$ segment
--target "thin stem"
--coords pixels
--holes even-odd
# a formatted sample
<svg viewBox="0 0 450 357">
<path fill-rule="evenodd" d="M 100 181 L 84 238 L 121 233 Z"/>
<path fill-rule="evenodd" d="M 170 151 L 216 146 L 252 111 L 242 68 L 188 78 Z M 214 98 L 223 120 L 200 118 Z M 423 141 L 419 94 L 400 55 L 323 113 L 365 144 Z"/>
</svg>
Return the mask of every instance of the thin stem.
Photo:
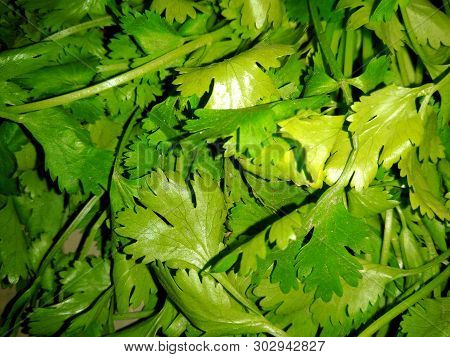
<svg viewBox="0 0 450 357">
<path fill-rule="evenodd" d="M 366 270 L 374 270 L 385 275 L 390 277 L 394 280 L 403 277 L 411 276 L 421 274 L 425 272 L 430 269 L 434 268 L 445 261 L 450 257 L 450 249 L 449 249 L 437 257 L 427 263 L 415 268 L 408 269 L 404 269 L 396 268 L 379 264 L 370 263 L 362 259 L 357 260 L 364 266 Z"/>
<path fill-rule="evenodd" d="M 372 31 L 368 30 L 369 29 L 362 28 L 362 53 L 363 65 L 365 66 L 375 55 L 373 43 L 372 38 Z"/>
<path fill-rule="evenodd" d="M 230 30 L 225 27 L 210 33 L 206 34 L 197 39 L 182 46 L 138 67 L 104 81 L 88 87 L 58 96 L 34 102 L 21 105 L 8 107 L 8 111 L 15 113 L 22 113 L 54 107 L 92 96 L 109 89 L 123 84 L 147 74 L 167 67 L 174 63 L 176 59 L 184 56 L 202 47 L 227 36 Z"/>
<path fill-rule="evenodd" d="M 389 264 L 388 263 L 389 254 L 391 245 L 391 241 L 393 226 L 393 209 L 390 209 L 386 211 L 384 230 L 383 241 L 381 256 L 380 260 L 380 264 L 385 265 Z"/>
<path fill-rule="evenodd" d="M 20 115 L 18 114 L 11 113 L 4 111 L 0 111 L 0 117 L 16 123 L 20 123 Z"/>
<path fill-rule="evenodd" d="M 59 40 L 74 34 L 91 28 L 98 27 L 102 27 L 110 25 L 114 22 L 111 16 L 105 16 L 76 25 L 67 28 L 53 34 L 45 38 L 44 37 L 44 41 L 52 41 Z"/>
<path fill-rule="evenodd" d="M 318 40 L 319 40 L 320 46 L 327 62 L 334 77 L 339 83 L 341 88 L 343 92 L 344 98 L 347 104 L 350 105 L 353 101 L 350 88 L 348 84 L 345 80 L 344 76 L 331 50 L 328 40 L 325 35 L 322 28 L 316 6 L 314 0 L 308 0 L 309 9 L 311 17 Z"/>
<path fill-rule="evenodd" d="M 429 232 L 426 226 L 424 225 L 421 234 L 427 248 L 429 258 L 432 259 L 438 256 L 438 252 L 437 251 L 430 233 Z M 435 297 L 440 297 L 442 292 L 440 286 L 437 286 L 433 293 Z M 433 270 L 432 275 L 438 274 L 439 270 L 436 266 Z"/>
<path fill-rule="evenodd" d="M 344 62 L 344 74 L 343 72 L 344 77 L 349 78 L 353 75 L 353 64 L 355 45 L 355 31 L 349 30 L 347 30 L 346 33 L 345 49 Z"/>
<path fill-rule="evenodd" d="M 448 267 L 430 282 L 415 293 L 409 297 L 402 301 L 376 320 L 371 324 L 363 331 L 359 335 L 359 337 L 369 337 L 376 333 L 380 328 L 388 323 L 393 319 L 405 311 L 410 307 L 416 303 L 430 294 L 434 289 L 447 281 L 450 275 L 450 267 Z"/>
<path fill-rule="evenodd" d="M 41 263 L 37 272 L 37 275 L 41 275 L 49 265 L 54 256 L 62 247 L 64 243 L 78 227 L 81 222 L 82 222 L 92 209 L 99 201 L 101 196 L 94 196 L 89 199 L 85 205 L 68 227 L 61 235 L 56 242 L 49 251 Z"/>
<path fill-rule="evenodd" d="M 415 83 L 415 70 L 412 64 L 411 59 L 406 48 L 402 47 L 396 51 L 396 55 L 402 81 L 403 86 L 408 87 Z"/>
<path fill-rule="evenodd" d="M 83 245 L 78 258 L 79 260 L 83 260 L 87 255 L 92 245 L 96 235 L 99 229 L 107 217 L 107 211 L 103 211 L 102 213 L 95 222 L 94 224 L 90 230 L 88 235 Z"/>
</svg>

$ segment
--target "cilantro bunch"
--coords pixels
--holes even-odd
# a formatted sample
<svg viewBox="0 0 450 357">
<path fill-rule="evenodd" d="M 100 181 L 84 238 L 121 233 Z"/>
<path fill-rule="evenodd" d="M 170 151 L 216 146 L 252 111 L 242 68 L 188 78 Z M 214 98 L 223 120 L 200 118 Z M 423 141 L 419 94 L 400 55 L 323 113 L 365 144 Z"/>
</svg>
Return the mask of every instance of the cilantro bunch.
<svg viewBox="0 0 450 357">
<path fill-rule="evenodd" d="M 449 336 L 450 305 L 448 236 L 450 215 L 450 149 L 449 2 L 440 0 L 128 0 L 5 0 L 0 3 L 0 274 L 1 288 L 14 287 L 16 294 L 3 311 L 0 327 L 1 335 L 77 336 Z"/>
</svg>

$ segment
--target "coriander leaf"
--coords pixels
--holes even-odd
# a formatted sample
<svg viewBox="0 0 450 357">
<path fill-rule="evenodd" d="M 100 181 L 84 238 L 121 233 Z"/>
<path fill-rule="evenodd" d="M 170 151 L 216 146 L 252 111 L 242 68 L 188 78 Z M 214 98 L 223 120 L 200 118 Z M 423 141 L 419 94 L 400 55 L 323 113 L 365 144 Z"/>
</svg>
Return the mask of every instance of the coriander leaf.
<svg viewBox="0 0 450 357">
<path fill-rule="evenodd" d="M 371 20 L 378 22 L 384 21 L 385 22 L 391 19 L 395 12 L 397 11 L 398 5 L 399 0 L 382 0 L 377 3 L 377 4 L 371 15 Z"/>
<path fill-rule="evenodd" d="M 381 56 L 371 60 L 368 64 L 363 73 L 359 76 L 348 80 L 348 83 L 360 89 L 365 93 L 366 93 L 372 90 L 385 80 L 388 71 L 389 65 L 389 59 L 385 56 Z"/>
<path fill-rule="evenodd" d="M 117 332 L 112 336 L 117 337 L 156 337 L 161 330 L 166 330 L 175 320 L 177 316 L 181 316 L 173 305 L 169 300 L 166 300 L 163 306 L 157 313 L 150 317 L 142 320 Z"/>
<path fill-rule="evenodd" d="M 249 239 L 232 247 L 231 251 L 225 255 L 220 257 L 215 264 L 213 269 L 216 271 L 223 271 L 227 270 L 241 257 L 239 267 L 239 271 L 244 275 L 257 268 L 258 258 L 265 259 L 269 251 L 268 243 L 275 243 L 281 249 L 286 249 L 290 242 L 297 239 L 297 232 L 302 226 L 305 214 L 309 207 L 305 206 L 295 210 L 277 220 Z"/>
<path fill-rule="evenodd" d="M 0 52 L 0 79 L 4 80 L 12 78 L 25 73 L 31 72 L 43 67 L 56 60 L 57 56 L 62 50 L 60 46 L 55 42 L 40 42 L 24 48 L 11 49 Z"/>
<path fill-rule="evenodd" d="M 274 135 L 268 138 L 264 146 L 252 153 L 252 157 L 249 158 L 243 155 L 238 156 L 239 162 L 244 169 L 256 175 L 268 180 L 274 180 L 292 181 L 298 186 L 309 184 L 305 174 L 301 167 L 301 151 L 298 145 L 294 145 L 287 139 Z M 227 150 L 230 148 L 229 155 L 236 155 L 234 148 L 235 144 L 231 139 L 228 143 Z"/>
<path fill-rule="evenodd" d="M 331 156 L 327 161 L 324 169 L 325 173 L 325 182 L 330 186 L 338 180 L 342 173 L 352 150 L 352 145 L 349 137 L 349 133 L 345 131 L 340 131 L 336 137 L 336 141 L 331 152 Z"/>
<path fill-rule="evenodd" d="M 90 0 L 86 2 L 81 2 L 77 0 L 57 0 L 49 2 L 45 1 L 23 0 L 19 0 L 20 4 L 26 9 L 31 11 L 36 10 L 41 14 L 41 21 L 44 26 L 52 30 L 58 29 L 64 26 L 75 24 L 86 16 L 97 17 L 106 14 L 106 7 L 114 3 L 110 0 Z"/>
<path fill-rule="evenodd" d="M 378 37 L 389 47 L 396 50 L 400 50 L 404 45 L 407 40 L 404 28 L 397 16 L 398 15 L 394 15 L 389 21 L 377 23 L 371 22 L 366 25 L 367 28 L 373 30 Z"/>
<path fill-rule="evenodd" d="M 308 195 L 306 191 L 299 187 L 291 184 L 289 182 L 277 181 L 268 181 L 257 177 L 249 173 L 245 173 L 245 178 L 251 189 L 255 197 L 259 199 L 266 206 L 276 211 L 281 210 L 285 207 L 293 206 L 298 207 L 305 200 Z"/>
<path fill-rule="evenodd" d="M 84 61 L 82 62 L 76 62 L 42 68 L 15 77 L 13 81 L 18 84 L 23 88 L 29 90 L 29 96 L 35 98 L 40 98 L 58 94 L 66 93 L 83 87 L 91 81 L 95 74 L 94 64 Z"/>
<path fill-rule="evenodd" d="M 267 139 L 270 134 L 276 130 L 275 122 L 282 119 L 294 115 L 296 111 L 305 108 L 317 109 L 329 102 L 328 98 L 323 96 L 318 97 L 265 104 L 247 108 L 214 110 L 210 109 L 199 109 L 194 112 L 199 119 L 187 121 L 184 129 L 192 133 L 188 140 L 195 142 L 207 139 L 225 138 L 233 134 L 239 136 L 240 147 L 239 151 L 244 152 L 248 149 L 253 149 L 258 146 Z M 233 133 L 239 128 L 239 133 Z"/>
<path fill-rule="evenodd" d="M 277 27 L 281 24 L 283 16 L 283 6 L 281 0 L 262 0 L 257 2 L 250 0 L 223 0 L 219 3 L 223 9 L 222 14 L 225 18 L 232 21 L 232 27 L 238 28 L 242 27 L 243 37 L 257 37 L 263 30 L 265 28 L 271 25 Z"/>
<path fill-rule="evenodd" d="M 358 191 L 367 187 L 376 175 L 379 163 L 385 168 L 389 168 L 395 163 L 411 148 L 412 144 L 420 144 L 423 136 L 423 124 L 417 112 L 415 102 L 416 98 L 421 95 L 422 88 L 405 88 L 392 85 L 374 92 L 369 96 L 363 96 L 351 107 L 355 113 L 349 116 L 347 120 L 351 123 L 349 127 L 350 131 L 358 136 L 358 149 L 355 162 L 352 168 L 354 174 L 351 183 Z"/>
<path fill-rule="evenodd" d="M 184 23 L 187 17 L 196 18 L 196 9 L 202 12 L 206 12 L 206 6 L 200 2 L 196 2 L 196 0 L 154 0 L 151 5 L 151 9 L 155 11 L 159 14 L 165 13 L 164 15 L 168 22 L 172 24 L 174 20 L 179 23 Z"/>
<path fill-rule="evenodd" d="M 298 98 L 302 89 L 301 81 L 301 77 L 306 68 L 306 60 L 302 58 L 302 59 L 299 58 L 299 54 L 295 55 L 295 54 L 288 57 L 286 61 L 281 68 L 277 69 L 270 70 L 269 74 L 272 78 L 281 95 L 281 99 L 293 99 Z"/>
<path fill-rule="evenodd" d="M 321 188 L 325 174 L 324 169 L 325 163 L 329 157 L 334 146 L 345 119 L 345 116 L 330 116 L 319 114 L 309 111 L 302 111 L 294 117 L 279 123 L 282 134 L 299 142 L 305 150 L 306 154 L 305 162 L 307 171 L 311 175 L 312 181 L 310 184 L 312 188 Z"/>
<path fill-rule="evenodd" d="M 410 150 L 406 156 L 400 161 L 398 165 L 401 172 L 401 176 L 406 176 L 410 187 L 410 197 L 411 205 L 413 209 L 419 208 L 421 213 L 431 218 L 435 215 L 442 219 L 450 219 L 450 212 L 445 206 L 443 196 L 440 190 L 440 184 L 437 172 L 435 166 L 428 162 L 420 163 L 417 158 L 415 150 Z"/>
<path fill-rule="evenodd" d="M 17 208 L 20 212 L 20 217 L 22 222 L 25 226 L 28 233 L 33 239 L 44 233 L 53 238 L 62 227 L 64 220 L 64 196 L 49 188 L 46 181 L 39 177 L 36 171 L 24 171 L 20 176 L 19 180 L 23 193 L 21 196 L 15 198 Z M 49 207 L 53 208 L 49 211 Z"/>
<path fill-rule="evenodd" d="M 81 127 L 73 118 L 61 109 L 47 109 L 39 111 L 28 113 L 21 116 L 21 122 L 27 128 L 43 147 L 46 158 L 46 166 L 50 172 L 51 177 L 58 180 L 58 184 L 61 189 L 71 193 L 78 191 L 80 182 L 84 192 L 99 192 L 102 187 L 106 188 L 112 161 L 112 152 L 97 148 L 92 145 L 88 132 Z"/>
<path fill-rule="evenodd" d="M 438 119 L 436 113 L 432 108 L 428 107 L 426 110 L 424 136 L 422 142 L 419 147 L 419 159 L 422 161 L 429 159 L 433 162 L 437 162 L 437 160 L 445 157 L 445 150 L 443 145 L 441 139 L 438 134 Z"/>
<path fill-rule="evenodd" d="M 14 176 L 18 165 L 15 153 L 21 150 L 23 146 L 27 143 L 27 139 L 23 132 L 17 124 L 10 122 L 4 122 L 0 124 L 0 194 L 18 194 L 18 189 L 17 180 Z"/>
<path fill-rule="evenodd" d="M 304 95 L 307 96 L 325 94 L 330 93 L 335 91 L 339 88 L 339 84 L 335 80 L 329 76 L 327 74 L 323 68 L 315 68 L 308 80 L 306 86 Z"/>
<path fill-rule="evenodd" d="M 307 24 L 309 21 L 309 12 L 307 0 L 286 0 L 284 1 L 285 5 L 287 14 L 289 18 L 299 22 L 299 23 L 303 24 Z"/>
<path fill-rule="evenodd" d="M 292 47 L 284 45 L 273 45 L 266 44 L 262 45 L 258 45 L 229 59 L 208 66 L 196 68 L 183 68 L 178 70 L 180 74 L 174 82 L 183 96 L 190 96 L 194 95 L 201 96 L 210 89 L 211 82 L 214 81 L 212 92 L 207 104 L 205 108 L 212 109 L 232 109 L 248 107 L 259 103 L 261 100 L 265 102 L 279 98 L 279 94 L 274 84 L 268 75 L 262 71 L 258 64 L 266 69 L 280 66 L 279 58 L 292 53 Z"/>
<path fill-rule="evenodd" d="M 145 307 L 149 302 L 151 293 L 155 293 L 157 289 L 155 284 L 146 265 L 142 264 L 136 264 L 133 260 L 128 260 L 124 254 L 118 253 L 114 255 L 114 263 L 112 275 L 115 286 L 115 290 L 117 307 L 119 313 L 124 313 L 128 312 L 130 308 L 135 309 L 139 308 L 142 304 Z"/>
<path fill-rule="evenodd" d="M 297 270 L 295 265 L 297 256 L 302 245 L 302 240 L 300 239 L 289 243 L 289 245 L 283 250 L 272 248 L 267 255 L 266 260 L 273 264 L 273 268 L 269 278 L 272 283 L 279 283 L 280 288 L 283 293 L 287 293 L 293 289 L 299 289 L 299 282 L 297 275 Z M 296 235 L 298 233 L 300 225 L 298 226 L 292 226 Z M 278 231 L 279 234 L 283 234 L 283 231 Z M 273 234 L 277 233 L 275 230 Z"/>
<path fill-rule="evenodd" d="M 376 21 L 378 18 L 372 18 L 371 15 L 373 11 L 374 0 L 361 1 L 349 0 L 341 0 L 337 8 L 348 8 L 357 9 L 350 16 L 347 22 L 347 28 L 350 30 L 355 30 L 365 25 L 368 29 L 373 30 L 378 37 L 390 48 L 397 50 L 403 46 L 406 39 L 403 26 L 394 12 L 389 12 L 389 20 L 381 21 Z M 382 10 L 379 14 L 384 15 Z M 388 3 L 393 0 L 387 0 Z"/>
<path fill-rule="evenodd" d="M 394 207 L 400 203 L 395 200 L 393 200 L 389 192 L 385 191 L 383 187 L 371 186 L 360 191 L 352 189 L 347 192 L 347 195 L 349 210 L 351 214 L 357 217 L 367 217 L 376 215 Z"/>
<path fill-rule="evenodd" d="M 287 293 L 283 293 L 277 284 L 273 284 L 268 279 L 264 279 L 254 290 L 255 295 L 262 298 L 259 303 L 265 311 L 270 311 L 264 316 L 276 325 L 286 330 L 289 336 L 315 336 L 319 325 L 313 321 L 313 317 L 310 308 L 314 298 L 314 294 L 310 292 L 306 294 L 301 287 L 296 290 L 292 290 Z"/>
<path fill-rule="evenodd" d="M 103 322 L 108 318 L 108 314 L 101 314 L 102 310 L 107 312 L 106 303 L 104 296 L 108 295 L 108 288 L 110 284 L 110 271 L 109 263 L 100 258 L 92 258 L 91 262 L 83 261 L 76 261 L 73 267 L 61 273 L 61 280 L 64 296 L 64 300 L 54 305 L 35 308 L 30 315 L 30 320 L 29 325 L 32 333 L 43 336 L 51 336 L 58 332 L 67 321 L 71 321 L 68 330 L 84 336 L 83 330 L 93 328 L 98 336 L 99 332 L 97 328 L 101 327 L 102 320 L 96 320 L 96 316 L 101 315 Z M 97 300 L 97 303 L 93 306 L 90 305 Z"/>
<path fill-rule="evenodd" d="M 301 229 L 307 234 L 314 227 L 312 239 L 301 249 L 297 258 L 297 265 L 300 277 L 304 278 L 305 291 L 315 290 L 315 296 L 326 302 L 331 300 L 333 293 L 342 297 L 343 289 L 340 280 L 344 279 L 350 286 L 356 286 L 361 277 L 361 266 L 346 248 L 348 248 L 357 253 L 361 251 L 367 252 L 371 250 L 370 240 L 376 236 L 371 228 L 362 219 L 354 217 L 348 212 L 344 204 L 344 196 L 342 191 L 330 192 L 327 196 L 322 196 L 321 200 L 306 218 L 307 222 Z"/>
<path fill-rule="evenodd" d="M 238 203 L 230 210 L 228 222 L 227 226 L 231 233 L 228 237 L 228 241 L 233 240 L 237 237 L 244 235 L 248 236 L 249 235 L 258 233 L 262 226 L 274 215 L 273 211 L 259 204 L 254 200 L 249 198 Z"/>
<path fill-rule="evenodd" d="M 10 197 L 6 200 L 6 204 L 0 209 L 0 279 L 7 279 L 11 284 L 15 284 L 22 278 L 26 278 L 28 274 L 28 267 L 29 261 L 25 233 L 18 216 L 17 209 L 14 202 L 14 198 Z"/>
<path fill-rule="evenodd" d="M 145 207 L 137 206 L 133 209 L 128 209 L 119 214 L 118 223 L 124 226 L 116 230 L 121 235 L 137 241 L 125 247 L 125 253 L 132 254 L 135 259 L 143 257 L 143 262 L 147 263 L 156 260 L 167 262 L 172 266 L 195 266 L 201 269 L 221 248 L 221 243 L 223 236 L 223 225 L 226 213 L 224 203 L 223 195 L 218 186 L 210 178 L 197 175 L 191 183 L 193 190 L 193 196 L 189 188 L 180 176 L 175 174 L 166 175 L 159 170 L 146 177 L 147 187 L 140 191 L 140 200 Z"/>
<path fill-rule="evenodd" d="M 93 123 L 86 126 L 90 134 L 91 140 L 94 145 L 99 148 L 114 151 L 117 145 L 118 139 L 123 129 L 121 123 L 113 121 L 106 117 L 102 117 Z"/>
<path fill-rule="evenodd" d="M 326 336 L 346 335 L 353 329 L 357 328 L 371 317 L 376 310 L 374 309 L 379 303 L 385 292 L 386 284 L 392 279 L 381 273 L 368 269 L 363 269 L 361 272 L 361 278 L 357 286 L 352 286 L 342 280 L 343 291 L 342 296 L 333 295 L 330 301 L 326 302 L 320 299 L 315 300 L 311 307 L 311 311 L 313 315 L 313 320 L 320 324 L 323 328 L 321 335 Z"/>
<path fill-rule="evenodd" d="M 168 268 L 161 265 L 157 268 L 159 280 L 171 299 L 181 310 L 194 325 L 204 331 L 207 335 L 218 336 L 228 336 L 232 335 L 265 332 L 274 334 L 274 330 L 278 333 L 263 316 L 257 314 L 252 311 L 246 311 L 242 305 L 228 294 L 226 290 L 211 277 L 207 275 L 200 277 L 196 271 L 192 270 L 178 270 L 173 277 Z"/>
<path fill-rule="evenodd" d="M 28 97 L 27 91 L 22 88 L 18 85 L 13 82 L 9 81 L 4 81 L 0 80 L 0 101 L 5 104 L 10 105 L 15 105 L 22 104 Z"/>
<path fill-rule="evenodd" d="M 450 17 L 438 9 L 429 0 L 412 0 L 406 8 L 406 13 L 411 24 L 412 31 L 417 38 L 417 42 L 421 45 L 426 45 L 428 42 L 431 47 L 436 49 L 440 47 L 441 43 L 446 46 L 450 46 L 450 40 L 448 34 L 450 31 Z M 427 26 L 423 26 L 425 22 Z"/>
<path fill-rule="evenodd" d="M 183 44 L 184 40 L 169 24 L 156 13 L 149 11 L 142 13 L 136 11 L 134 12 L 130 12 L 125 16 L 121 18 L 122 26 L 125 32 L 133 37 L 146 54 L 150 54 L 153 59 Z"/>
<path fill-rule="evenodd" d="M 408 309 L 408 313 L 404 315 L 401 324 L 402 331 L 407 334 L 408 337 L 450 337 L 450 328 L 448 322 L 450 318 L 450 298 L 448 297 L 432 299 L 431 298 L 423 299 Z"/>
</svg>

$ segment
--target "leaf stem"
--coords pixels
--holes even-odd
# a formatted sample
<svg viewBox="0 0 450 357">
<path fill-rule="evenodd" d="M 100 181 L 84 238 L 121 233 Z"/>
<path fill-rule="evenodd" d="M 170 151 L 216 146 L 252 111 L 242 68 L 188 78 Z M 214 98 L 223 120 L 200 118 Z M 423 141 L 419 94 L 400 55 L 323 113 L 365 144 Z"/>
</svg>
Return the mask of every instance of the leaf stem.
<svg viewBox="0 0 450 357">
<path fill-rule="evenodd" d="M 84 259 L 87 255 L 92 245 L 96 235 L 99 229 L 107 217 L 107 212 L 105 209 L 95 222 L 91 228 L 87 237 L 80 251 L 78 259 L 80 260 Z"/>
<path fill-rule="evenodd" d="M 359 337 L 370 337 L 382 327 L 388 323 L 393 319 L 408 309 L 408 308 L 427 296 L 438 286 L 447 281 L 450 275 L 450 267 L 448 267 L 430 282 L 415 293 L 399 303 L 371 324 L 359 334 Z"/>
<path fill-rule="evenodd" d="M 353 61 L 354 57 L 355 41 L 355 31 L 351 30 L 348 30 L 344 33 L 346 33 L 345 44 L 344 67 L 344 71 L 343 76 L 347 78 L 351 77 L 353 73 Z"/>
<path fill-rule="evenodd" d="M 396 268 L 379 264 L 370 263 L 362 259 L 357 260 L 364 266 L 366 270 L 375 270 L 388 276 L 395 280 L 399 278 L 404 277 L 421 274 L 428 270 L 433 268 L 442 263 L 448 258 L 450 257 L 450 249 L 449 249 L 443 253 L 427 263 L 415 268 L 408 269 L 404 269 Z"/>
<path fill-rule="evenodd" d="M 204 35 L 197 39 L 186 44 L 155 59 L 142 65 L 104 81 L 82 89 L 58 96 L 26 104 L 8 107 L 7 110 L 13 113 L 22 113 L 54 107 L 92 96 L 101 92 L 128 82 L 134 79 L 139 78 L 147 74 L 167 67 L 174 63 L 176 59 L 184 56 L 202 47 L 210 44 L 227 36 L 230 31 L 228 27 L 223 27 L 215 31 Z"/>
<path fill-rule="evenodd" d="M 322 28 L 316 6 L 315 7 L 316 2 L 312 0 L 308 0 L 309 9 L 314 28 L 318 39 L 323 53 L 333 75 L 336 80 L 339 84 L 343 92 L 343 95 L 347 105 L 351 105 L 353 101 L 350 87 L 346 81 L 344 76 L 336 60 L 334 55 L 331 50 L 328 40 Z"/>
<path fill-rule="evenodd" d="M 62 247 L 64 243 L 77 228 L 79 225 L 89 213 L 92 209 L 99 201 L 101 196 L 94 196 L 90 198 L 82 209 L 59 238 L 57 240 L 52 247 L 45 256 L 38 269 L 37 275 L 41 275 L 49 265 L 54 256 Z"/>
<path fill-rule="evenodd" d="M 53 34 L 43 39 L 45 41 L 52 41 L 59 40 L 85 30 L 96 27 L 102 27 L 110 25 L 114 22 L 111 16 L 105 16 L 76 25 L 67 28 Z"/>
<path fill-rule="evenodd" d="M 389 254 L 391 246 L 391 241 L 393 226 L 393 209 L 389 209 L 386 211 L 384 228 L 383 241 L 380 262 L 381 265 L 387 265 L 388 263 Z"/>
</svg>

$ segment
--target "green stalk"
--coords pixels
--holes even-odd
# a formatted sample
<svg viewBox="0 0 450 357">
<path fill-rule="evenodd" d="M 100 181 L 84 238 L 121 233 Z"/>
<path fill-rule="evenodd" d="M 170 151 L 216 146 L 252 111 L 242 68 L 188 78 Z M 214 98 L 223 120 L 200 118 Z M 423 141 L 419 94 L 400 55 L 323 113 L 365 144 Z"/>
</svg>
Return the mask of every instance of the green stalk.
<svg viewBox="0 0 450 357">
<path fill-rule="evenodd" d="M 375 55 L 372 37 L 372 31 L 371 31 L 364 28 L 362 30 L 362 55 L 363 65 L 365 66 Z"/>
<path fill-rule="evenodd" d="M 344 74 L 343 72 L 344 77 L 348 78 L 352 77 L 353 73 L 353 64 L 355 45 L 355 31 L 349 30 L 347 30 L 346 33 L 345 45 L 344 64 Z"/>
<path fill-rule="evenodd" d="M 123 84 L 152 72 L 163 69 L 172 64 L 175 60 L 188 54 L 202 47 L 210 44 L 227 36 L 230 30 L 226 26 L 211 33 L 206 34 L 193 41 L 186 44 L 155 59 L 138 67 L 104 81 L 88 87 L 58 96 L 26 104 L 8 107 L 8 111 L 14 113 L 22 113 L 49 108 L 70 103 L 74 101 L 89 97 L 109 89 Z"/>
<path fill-rule="evenodd" d="M 64 232 L 58 239 L 46 255 L 41 263 L 37 272 L 37 275 L 41 275 L 49 265 L 54 256 L 62 247 L 64 243 L 78 227 L 79 225 L 89 213 L 92 209 L 99 201 L 101 196 L 94 196 L 90 198 L 86 204 Z"/>
<path fill-rule="evenodd" d="M 391 246 L 391 242 L 393 227 L 393 209 L 390 209 L 386 211 L 385 222 L 383 240 L 382 251 L 381 253 L 380 264 L 385 265 L 389 264 L 388 263 L 389 254 Z"/>
<path fill-rule="evenodd" d="M 370 337 L 375 333 L 383 326 L 389 323 L 393 319 L 405 311 L 410 307 L 416 303 L 430 294 L 434 289 L 447 281 L 450 275 L 450 267 L 448 267 L 430 282 L 415 293 L 409 297 L 402 301 L 376 320 L 360 333 L 358 337 Z"/>
<path fill-rule="evenodd" d="M 78 258 L 79 260 L 83 260 L 87 255 L 92 245 L 96 235 L 99 229 L 107 217 L 107 213 L 108 212 L 104 211 L 102 213 L 95 222 L 91 228 L 87 237 L 82 247 Z"/>
<path fill-rule="evenodd" d="M 52 41 L 59 40 L 74 34 L 91 28 L 98 27 L 102 27 L 110 25 L 114 22 L 111 16 L 105 16 L 76 25 L 67 28 L 53 34 L 45 38 L 44 37 L 44 41 Z"/>
<path fill-rule="evenodd" d="M 410 57 L 406 48 L 401 47 L 396 53 L 397 60 L 403 84 L 403 86 L 408 87 L 416 82 L 415 79 L 415 69 L 413 65 Z"/>
<path fill-rule="evenodd" d="M 450 257 L 450 249 L 449 249 L 432 260 L 418 267 L 409 269 L 404 269 L 396 268 L 379 264 L 371 263 L 363 259 L 357 259 L 360 264 L 363 265 L 365 270 L 373 270 L 379 273 L 389 277 L 393 280 L 404 277 L 412 276 L 424 273 L 428 270 L 434 268 L 445 261 Z"/>
<path fill-rule="evenodd" d="M 348 84 L 345 80 L 345 78 L 331 50 L 328 39 L 326 38 L 325 33 L 322 28 L 317 10 L 314 4 L 313 0 L 308 0 L 309 9 L 311 17 L 317 37 L 319 41 L 322 52 L 326 60 L 335 79 L 339 84 L 343 92 L 343 95 L 347 105 L 350 105 L 353 101 L 350 88 Z"/>
</svg>

